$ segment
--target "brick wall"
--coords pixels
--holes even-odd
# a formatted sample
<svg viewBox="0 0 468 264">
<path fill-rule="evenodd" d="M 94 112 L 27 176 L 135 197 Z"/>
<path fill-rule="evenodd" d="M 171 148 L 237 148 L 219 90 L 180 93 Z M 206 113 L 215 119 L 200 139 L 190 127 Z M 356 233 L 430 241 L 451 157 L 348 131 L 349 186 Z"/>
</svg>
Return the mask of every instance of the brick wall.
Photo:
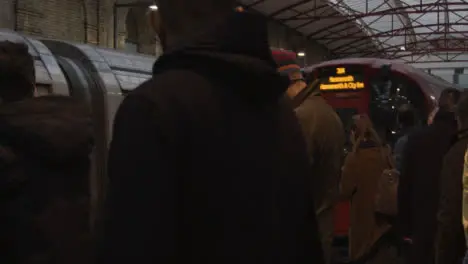
<svg viewBox="0 0 468 264">
<path fill-rule="evenodd" d="M 13 29 L 15 24 L 14 0 L 0 0 L 0 28 L 8 28 Z"/>
<path fill-rule="evenodd" d="M 84 42 L 85 38 L 85 25 L 86 25 L 84 5 L 83 1 L 71 0 L 49 0 L 45 1 L 29 0 L 17 0 L 16 19 L 17 30 L 32 35 L 42 36 L 55 39 L 68 40 L 78 42 Z"/>
<path fill-rule="evenodd" d="M 117 8 L 117 24 L 114 26 L 113 7 L 116 0 L 0 0 L 0 27 L 13 29 L 30 35 L 48 38 L 66 40 L 83 43 L 88 43 L 110 48 L 114 47 L 114 27 L 117 29 L 117 36 L 116 47 L 124 50 L 128 30 L 138 31 L 138 40 L 137 51 L 148 54 L 160 54 L 161 48 L 157 43 L 153 33 L 147 24 L 146 13 L 148 9 L 144 7 L 132 7 L 136 22 L 136 28 L 127 28 L 126 19 L 130 8 Z M 298 51 L 303 49 L 307 55 L 307 64 L 323 60 L 327 52 L 324 48 L 304 39 L 285 27 L 272 21 L 269 25 L 270 39 L 270 46 Z M 136 2 L 136 0 L 118 0 L 119 3 Z"/>
<path fill-rule="evenodd" d="M 55 39 L 66 40 L 75 42 L 95 44 L 104 47 L 114 47 L 114 30 L 113 7 L 115 0 L 0 0 L 0 28 L 6 28 L 16 30 L 29 35 Z M 126 31 L 125 21 L 129 8 L 117 8 L 117 41 L 116 46 L 122 49 L 125 47 Z M 156 47 L 152 32 L 149 30 L 140 30 L 141 52 L 155 54 Z M 147 27 L 144 15 L 146 8 L 140 8 L 143 10 L 138 17 L 138 27 Z"/>
</svg>

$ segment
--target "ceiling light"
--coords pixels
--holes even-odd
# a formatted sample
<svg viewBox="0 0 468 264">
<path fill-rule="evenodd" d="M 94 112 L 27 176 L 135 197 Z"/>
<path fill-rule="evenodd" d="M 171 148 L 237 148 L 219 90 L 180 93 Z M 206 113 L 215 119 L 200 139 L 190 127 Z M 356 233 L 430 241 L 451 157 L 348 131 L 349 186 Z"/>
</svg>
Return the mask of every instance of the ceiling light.
<svg viewBox="0 0 468 264">
<path fill-rule="evenodd" d="M 300 57 L 304 57 L 306 55 L 305 52 L 299 52 L 296 54 Z"/>
<path fill-rule="evenodd" d="M 403 45 L 402 47 L 401 45 L 400 50 L 405 51 L 406 49 Z"/>
<path fill-rule="evenodd" d="M 158 10 L 158 9 L 157 5 L 151 5 L 150 4 L 149 9 L 154 10 L 152 11 Z"/>
</svg>

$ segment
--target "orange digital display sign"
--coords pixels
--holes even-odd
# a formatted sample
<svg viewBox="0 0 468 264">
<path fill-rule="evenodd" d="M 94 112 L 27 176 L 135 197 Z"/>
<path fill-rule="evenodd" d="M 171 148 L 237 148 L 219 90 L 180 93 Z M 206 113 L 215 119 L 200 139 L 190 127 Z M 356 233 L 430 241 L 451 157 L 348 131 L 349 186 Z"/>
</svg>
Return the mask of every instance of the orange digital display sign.
<svg viewBox="0 0 468 264">
<path fill-rule="evenodd" d="M 346 73 L 346 69 L 341 67 L 337 68 L 336 69 L 336 75 L 332 76 L 330 76 L 320 84 L 320 90 L 326 90 L 324 91 L 333 90 L 356 90 L 365 88 L 365 86 L 363 82 L 354 80 L 356 79 L 354 75 L 350 75 Z"/>
</svg>

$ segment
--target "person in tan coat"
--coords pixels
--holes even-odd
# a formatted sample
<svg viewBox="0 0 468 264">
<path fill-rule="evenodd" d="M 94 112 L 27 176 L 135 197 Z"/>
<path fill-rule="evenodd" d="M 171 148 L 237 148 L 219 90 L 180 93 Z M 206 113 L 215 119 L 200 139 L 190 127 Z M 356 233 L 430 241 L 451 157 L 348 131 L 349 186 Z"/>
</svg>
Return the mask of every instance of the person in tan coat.
<svg viewBox="0 0 468 264">
<path fill-rule="evenodd" d="M 353 142 L 353 150 L 346 158 L 343 168 L 340 186 L 340 192 L 342 197 L 351 202 L 351 206 L 349 244 L 349 255 L 351 261 L 358 263 L 369 263 L 387 264 L 399 263 L 398 250 L 391 236 L 391 225 L 389 219 L 382 215 L 376 213 L 374 207 L 374 197 L 376 196 L 379 178 L 383 171 L 388 165 L 387 158 L 390 150 L 384 144 L 367 116 L 364 115 L 357 118 L 354 130 L 351 134 L 351 142 Z"/>
<path fill-rule="evenodd" d="M 294 58 L 285 56 L 279 51 L 272 53 L 278 65 L 278 70 L 281 74 L 289 77 L 290 83 L 286 94 L 291 98 L 296 115 L 301 125 L 313 170 L 310 176 L 312 180 L 312 188 L 314 196 L 315 208 L 326 263 L 331 263 L 332 255 L 332 245 L 334 236 L 333 232 L 334 228 L 333 223 L 333 209 L 338 200 L 338 188 L 344 149 L 345 135 L 343 124 L 335 111 L 320 94 L 318 82 L 314 82 L 307 84 Z"/>
</svg>

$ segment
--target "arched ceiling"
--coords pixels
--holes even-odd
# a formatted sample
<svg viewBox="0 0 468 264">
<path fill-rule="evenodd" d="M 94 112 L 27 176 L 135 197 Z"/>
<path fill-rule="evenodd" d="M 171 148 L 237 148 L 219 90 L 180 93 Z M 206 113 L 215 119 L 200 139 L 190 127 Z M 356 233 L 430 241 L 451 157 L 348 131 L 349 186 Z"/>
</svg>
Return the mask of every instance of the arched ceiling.
<svg viewBox="0 0 468 264">
<path fill-rule="evenodd" d="M 435 62 L 468 62 L 468 0 L 240 0 L 248 8 L 252 8 L 271 18 L 275 19 L 306 36 L 328 47 L 335 57 L 379 57 L 404 60 L 410 63 Z"/>
</svg>

